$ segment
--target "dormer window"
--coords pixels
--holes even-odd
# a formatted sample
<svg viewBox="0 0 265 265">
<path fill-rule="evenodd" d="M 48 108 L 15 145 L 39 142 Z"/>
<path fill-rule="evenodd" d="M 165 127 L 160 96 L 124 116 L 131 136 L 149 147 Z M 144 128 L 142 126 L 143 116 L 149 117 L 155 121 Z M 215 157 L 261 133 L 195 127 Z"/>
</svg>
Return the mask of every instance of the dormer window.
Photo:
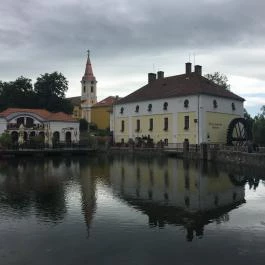
<svg viewBox="0 0 265 265">
<path fill-rule="evenodd" d="M 164 102 L 163 109 L 163 110 L 167 110 L 168 108 L 168 102 Z"/>
<path fill-rule="evenodd" d="M 215 100 L 213 100 L 213 107 L 216 108 L 218 107 L 217 101 Z"/>
<path fill-rule="evenodd" d="M 189 106 L 189 100 L 187 98 L 184 102 L 184 108 L 188 108 Z"/>
<path fill-rule="evenodd" d="M 149 104 L 148 106 L 148 110 L 149 112 L 152 111 L 152 104 Z"/>
<path fill-rule="evenodd" d="M 124 108 L 122 106 L 120 109 L 120 114 L 123 114 L 124 112 Z"/>
<path fill-rule="evenodd" d="M 232 107 L 233 112 L 236 108 L 235 105 L 234 101 L 231 105 Z"/>
<path fill-rule="evenodd" d="M 135 113 L 136 111 L 138 114 L 139 110 L 139 105 L 137 105 L 135 109 Z"/>
</svg>

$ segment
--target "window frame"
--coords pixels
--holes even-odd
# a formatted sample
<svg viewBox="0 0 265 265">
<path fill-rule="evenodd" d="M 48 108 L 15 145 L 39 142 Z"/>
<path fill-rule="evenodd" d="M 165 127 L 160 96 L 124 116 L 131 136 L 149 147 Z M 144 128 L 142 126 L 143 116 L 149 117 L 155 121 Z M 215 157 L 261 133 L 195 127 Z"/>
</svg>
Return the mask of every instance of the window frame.
<svg viewBox="0 0 265 265">
<path fill-rule="evenodd" d="M 189 130 L 189 126 L 190 124 L 189 120 L 189 116 L 187 115 L 185 115 L 184 118 L 184 130 Z"/>
</svg>

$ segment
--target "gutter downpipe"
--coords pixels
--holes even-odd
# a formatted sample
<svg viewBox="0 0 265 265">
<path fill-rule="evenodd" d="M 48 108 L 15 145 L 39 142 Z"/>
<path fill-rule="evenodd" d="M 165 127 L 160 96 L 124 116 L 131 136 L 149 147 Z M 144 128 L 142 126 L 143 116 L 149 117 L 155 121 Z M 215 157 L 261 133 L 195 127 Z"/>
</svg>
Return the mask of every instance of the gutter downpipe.
<svg viewBox="0 0 265 265">
<path fill-rule="evenodd" d="M 200 95 L 198 95 L 198 105 L 197 103 L 198 107 L 197 113 L 198 111 L 197 117 L 198 119 L 197 124 L 198 128 L 197 128 L 198 142 L 198 146 L 200 143 L 200 139 L 199 135 L 200 137 L 199 133 L 200 127 L 199 129 L 200 121 L 200 114 L 199 113 L 200 109 L 200 105 L 199 101 L 200 99 Z"/>
</svg>

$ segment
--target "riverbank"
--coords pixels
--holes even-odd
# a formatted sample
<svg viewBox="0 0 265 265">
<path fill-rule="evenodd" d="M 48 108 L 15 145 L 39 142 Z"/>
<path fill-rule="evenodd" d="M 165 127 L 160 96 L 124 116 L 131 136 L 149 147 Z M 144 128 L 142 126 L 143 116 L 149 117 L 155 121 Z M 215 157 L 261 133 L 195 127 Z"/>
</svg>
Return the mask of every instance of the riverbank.
<svg viewBox="0 0 265 265">
<path fill-rule="evenodd" d="M 53 148 L 55 149 L 49 148 L 46 148 L 42 149 L 26 149 L 6 150 L 0 150 L 0 158 L 17 157 L 30 156 L 38 157 L 53 156 L 62 156 L 81 155 L 87 155 L 91 153 L 95 153 L 96 151 L 95 149 L 91 148 Z"/>
</svg>

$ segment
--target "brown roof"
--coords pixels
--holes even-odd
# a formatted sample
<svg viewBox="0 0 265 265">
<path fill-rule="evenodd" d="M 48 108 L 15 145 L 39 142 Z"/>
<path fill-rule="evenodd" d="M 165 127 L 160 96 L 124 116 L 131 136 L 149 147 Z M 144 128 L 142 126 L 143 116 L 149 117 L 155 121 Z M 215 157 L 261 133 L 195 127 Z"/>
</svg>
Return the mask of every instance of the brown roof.
<svg viewBox="0 0 265 265">
<path fill-rule="evenodd" d="M 221 97 L 234 99 L 235 100 L 244 101 L 244 99 L 233 93 L 216 84 L 204 77 L 196 73 L 192 73 L 188 75 L 185 74 L 173 76 L 155 80 L 148 84 L 135 91 L 127 96 L 118 101 L 117 104 L 122 104 L 132 102 L 150 100 L 175 97 L 186 96 L 190 95 L 203 94 Z"/>
<path fill-rule="evenodd" d="M 110 96 L 97 103 L 92 106 L 93 107 L 109 106 L 112 106 L 117 100 L 122 99 L 116 96 Z"/>
<path fill-rule="evenodd" d="M 52 121 L 62 121 L 73 122 L 78 121 L 70 115 L 62 112 L 53 113 L 48 111 L 49 110 L 41 109 L 33 109 L 15 108 L 9 108 L 1 112 L 0 113 L 0 117 L 6 117 L 12 114 L 17 113 L 30 113 L 35 114 L 39 116 L 45 120 Z"/>
<path fill-rule="evenodd" d="M 66 99 L 68 100 L 75 106 L 80 106 L 81 102 L 81 97 L 79 96 L 75 96 L 77 97 L 71 97 Z"/>
</svg>

